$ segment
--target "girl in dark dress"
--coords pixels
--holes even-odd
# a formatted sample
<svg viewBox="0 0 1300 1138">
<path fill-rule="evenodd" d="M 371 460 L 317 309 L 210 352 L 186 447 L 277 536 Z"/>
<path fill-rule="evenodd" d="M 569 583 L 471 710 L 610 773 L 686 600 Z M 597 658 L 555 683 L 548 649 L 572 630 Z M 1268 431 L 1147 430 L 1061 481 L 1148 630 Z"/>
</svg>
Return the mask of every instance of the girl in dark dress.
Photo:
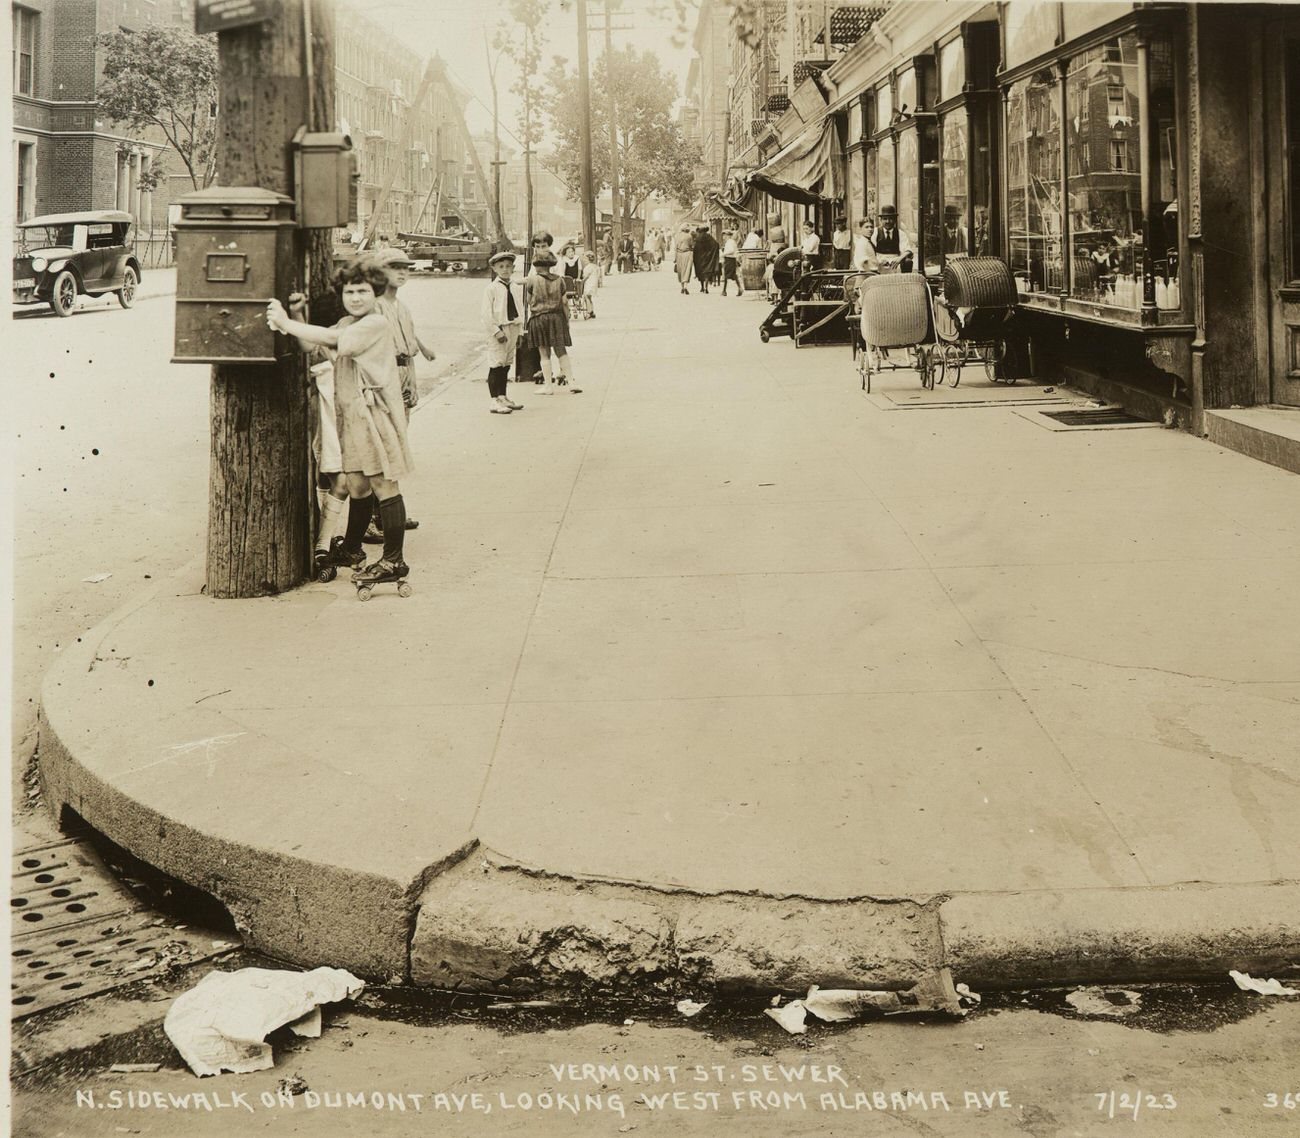
<svg viewBox="0 0 1300 1138">
<path fill-rule="evenodd" d="M 572 365 L 566 350 L 572 344 L 566 308 L 564 280 L 551 271 L 556 263 L 555 255 L 546 248 L 534 255 L 533 264 L 536 274 L 525 280 L 525 295 L 528 312 L 528 340 L 539 351 L 541 368 L 547 383 L 542 393 L 550 393 L 559 387 L 568 386 L 571 393 L 581 393 L 581 388 L 569 386 L 569 380 L 573 377 Z M 551 358 L 553 352 L 557 370 L 553 374 Z"/>
</svg>

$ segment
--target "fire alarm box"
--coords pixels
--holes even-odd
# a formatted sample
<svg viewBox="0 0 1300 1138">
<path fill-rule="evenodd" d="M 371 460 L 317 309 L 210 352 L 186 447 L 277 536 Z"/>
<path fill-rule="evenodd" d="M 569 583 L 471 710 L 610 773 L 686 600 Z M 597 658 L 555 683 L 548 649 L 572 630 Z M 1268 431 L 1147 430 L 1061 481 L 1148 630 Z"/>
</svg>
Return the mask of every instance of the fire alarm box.
<svg viewBox="0 0 1300 1138">
<path fill-rule="evenodd" d="M 293 289 L 295 278 L 295 229 L 292 198 L 256 187 L 213 187 L 180 197 L 180 219 L 176 224 L 177 293 L 173 363 L 273 363 L 293 350 L 286 338 L 271 331 L 264 316 L 270 297 L 285 298 Z"/>
<path fill-rule="evenodd" d="M 332 228 L 348 226 L 357 219 L 357 161 L 350 136 L 340 133 L 310 133 L 302 126 L 294 136 L 294 177 L 298 225 L 303 228 Z"/>
</svg>

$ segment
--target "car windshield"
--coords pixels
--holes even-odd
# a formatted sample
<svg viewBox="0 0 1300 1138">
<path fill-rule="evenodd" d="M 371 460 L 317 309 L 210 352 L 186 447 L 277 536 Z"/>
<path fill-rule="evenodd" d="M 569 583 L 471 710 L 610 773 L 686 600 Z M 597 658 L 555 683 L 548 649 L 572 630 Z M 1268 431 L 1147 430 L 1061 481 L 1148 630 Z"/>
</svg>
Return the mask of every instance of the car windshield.
<svg viewBox="0 0 1300 1138">
<path fill-rule="evenodd" d="M 74 239 L 74 226 L 70 224 L 26 227 L 20 230 L 21 253 L 28 253 L 35 250 L 57 246 L 71 247 Z"/>
</svg>

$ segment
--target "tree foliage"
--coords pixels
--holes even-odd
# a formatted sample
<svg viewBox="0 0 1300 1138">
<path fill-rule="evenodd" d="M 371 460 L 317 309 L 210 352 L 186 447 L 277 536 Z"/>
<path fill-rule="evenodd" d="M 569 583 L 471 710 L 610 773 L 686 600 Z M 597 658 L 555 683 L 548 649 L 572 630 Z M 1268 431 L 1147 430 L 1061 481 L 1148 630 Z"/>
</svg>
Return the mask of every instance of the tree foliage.
<svg viewBox="0 0 1300 1138">
<path fill-rule="evenodd" d="M 510 89 L 519 99 L 524 111 L 518 124 L 521 142 L 530 147 L 535 146 L 540 136 L 540 125 L 535 109 L 536 77 L 540 68 L 545 38 L 543 22 L 551 6 L 546 0 L 508 0 L 507 8 L 510 19 L 498 25 L 493 45 L 514 63 L 515 80 Z"/>
<path fill-rule="evenodd" d="M 663 71 L 657 54 L 631 48 L 615 49 L 610 60 L 602 52 L 593 69 L 590 84 L 593 183 L 597 192 L 610 185 L 609 110 L 610 73 L 612 69 L 616 116 L 620 183 L 626 217 L 635 214 L 652 194 L 689 206 L 695 195 L 691 180 L 700 157 L 698 147 L 686 141 L 671 115 L 678 91 L 674 77 Z M 579 136 L 582 110 L 576 73 L 557 58 L 548 74 L 546 107 L 556 142 L 555 163 L 575 199 L 580 193 L 581 180 Z"/>
<path fill-rule="evenodd" d="M 219 67 L 215 36 L 199 36 L 178 27 L 151 26 L 135 31 L 125 30 L 99 35 L 98 41 L 105 49 L 103 80 L 99 92 L 101 112 L 109 119 L 135 129 L 159 128 L 183 163 L 195 189 L 206 187 L 214 178 L 218 127 L 218 87 Z M 164 171 L 158 167 L 151 181 L 156 184 Z"/>
</svg>

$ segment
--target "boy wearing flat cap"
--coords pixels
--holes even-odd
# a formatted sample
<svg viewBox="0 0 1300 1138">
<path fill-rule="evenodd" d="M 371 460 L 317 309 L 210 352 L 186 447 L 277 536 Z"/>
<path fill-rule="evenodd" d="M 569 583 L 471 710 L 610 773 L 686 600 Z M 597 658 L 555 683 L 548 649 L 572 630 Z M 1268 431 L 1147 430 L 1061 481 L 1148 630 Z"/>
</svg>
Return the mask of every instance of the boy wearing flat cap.
<svg viewBox="0 0 1300 1138">
<path fill-rule="evenodd" d="M 418 338 L 410 310 L 398 297 L 398 291 L 409 279 L 409 273 L 414 264 L 403 250 L 395 247 L 379 248 L 367 261 L 382 272 L 387 281 L 387 288 L 377 299 L 376 309 L 388 320 L 396 353 L 396 362 L 407 420 L 418 399 L 414 355 L 417 350 L 426 360 L 433 361 L 436 354 Z M 373 522 L 366 535 L 367 543 L 383 542 L 383 529 L 376 499 L 376 510 Z M 419 521 L 406 518 L 406 529 L 418 529 Z"/>
<path fill-rule="evenodd" d="M 521 405 L 507 399 L 506 391 L 511 361 L 515 359 L 516 350 L 523 324 L 525 306 L 523 286 L 512 280 L 515 264 L 515 255 L 512 250 L 496 252 L 488 261 L 492 276 L 485 289 L 481 309 L 481 317 L 488 336 L 488 390 L 492 400 L 491 413 L 506 414 L 523 409 Z"/>
</svg>

